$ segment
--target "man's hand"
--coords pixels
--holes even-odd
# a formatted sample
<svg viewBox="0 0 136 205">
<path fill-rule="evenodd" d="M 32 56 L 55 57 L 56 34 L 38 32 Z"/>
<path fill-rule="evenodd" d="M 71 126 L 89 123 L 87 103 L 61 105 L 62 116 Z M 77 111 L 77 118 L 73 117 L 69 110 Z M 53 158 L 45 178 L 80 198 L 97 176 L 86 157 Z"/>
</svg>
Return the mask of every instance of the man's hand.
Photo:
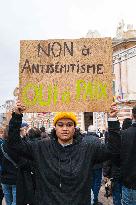
<svg viewBox="0 0 136 205">
<path fill-rule="evenodd" d="M 19 100 L 16 102 L 16 104 L 13 110 L 16 114 L 22 114 L 24 112 L 25 108 L 25 106 L 23 106 Z"/>
<path fill-rule="evenodd" d="M 118 110 L 117 105 L 114 101 L 111 105 L 110 110 L 109 117 L 113 118 L 117 117 Z"/>
</svg>

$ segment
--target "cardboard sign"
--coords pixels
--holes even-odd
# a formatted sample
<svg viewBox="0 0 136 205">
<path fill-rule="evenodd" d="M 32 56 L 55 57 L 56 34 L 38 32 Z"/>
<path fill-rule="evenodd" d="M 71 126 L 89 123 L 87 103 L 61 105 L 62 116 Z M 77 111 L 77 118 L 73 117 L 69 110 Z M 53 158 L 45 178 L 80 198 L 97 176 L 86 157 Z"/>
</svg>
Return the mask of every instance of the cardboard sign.
<svg viewBox="0 0 136 205">
<path fill-rule="evenodd" d="M 21 41 L 20 46 L 20 72 L 19 70 L 20 78 L 20 101 L 27 107 L 26 112 L 45 112 L 68 111 L 81 112 L 79 111 L 88 112 L 94 111 L 96 112 L 109 110 L 110 105 L 112 101 L 112 40 L 109 38 L 88 39 L 84 38 L 83 39 L 69 40 L 61 40 Z"/>
</svg>

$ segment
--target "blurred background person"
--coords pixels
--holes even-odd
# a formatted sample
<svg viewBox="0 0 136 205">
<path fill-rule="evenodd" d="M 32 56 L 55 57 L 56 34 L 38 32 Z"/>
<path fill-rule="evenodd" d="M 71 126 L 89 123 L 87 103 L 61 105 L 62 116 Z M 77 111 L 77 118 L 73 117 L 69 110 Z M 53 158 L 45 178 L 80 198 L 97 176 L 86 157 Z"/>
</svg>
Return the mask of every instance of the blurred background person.
<svg viewBox="0 0 136 205">
<path fill-rule="evenodd" d="M 17 169 L 14 164 L 14 161 L 12 164 L 12 160 L 3 149 L 2 145 L 4 144 L 7 139 L 8 141 L 8 131 L 9 127 L 7 126 L 4 131 L 3 140 L 3 144 L 2 142 L 0 152 L 1 170 L 1 182 L 4 195 L 6 203 L 6 205 L 16 205 L 16 187 L 17 173 Z"/>
<path fill-rule="evenodd" d="M 34 127 L 28 130 L 28 137 L 27 135 L 28 139 L 28 140 L 33 141 L 37 140 L 41 140 L 42 139 L 41 134 L 41 133 L 40 129 L 39 129 L 35 127 Z"/>
<path fill-rule="evenodd" d="M 94 166 L 92 172 L 92 183 L 93 199 L 93 205 L 102 205 L 102 203 L 98 201 L 98 197 L 101 185 L 102 177 L 102 163 L 100 163 L 95 165 Z M 92 125 L 91 124 L 88 128 L 88 133 L 86 134 L 90 135 L 90 137 L 94 136 L 95 137 L 99 139 L 97 140 L 101 140 L 99 138 L 99 135 L 96 134 L 96 128 Z"/>
<path fill-rule="evenodd" d="M 111 186 L 112 190 L 113 204 L 116 205 L 121 205 L 122 203 L 122 188 L 121 175 L 121 171 L 120 167 L 116 165 L 110 161 L 108 161 L 104 163 L 103 170 L 103 174 L 106 178 L 107 176 L 107 182 L 110 178 L 111 180 Z M 130 118 L 125 118 L 123 121 L 122 128 L 121 132 L 124 132 L 123 131 L 128 129 L 132 124 L 132 119 Z M 107 131 L 105 138 L 105 142 L 107 143 L 108 142 L 108 138 L 109 136 Z M 106 179 L 105 180 L 106 182 Z"/>
<path fill-rule="evenodd" d="M 43 126 L 41 127 L 40 128 L 41 134 L 41 138 L 48 138 L 49 137 L 48 134 L 47 134 L 44 126 Z"/>
<path fill-rule="evenodd" d="M 22 122 L 20 130 L 20 135 L 22 138 L 27 137 L 27 133 L 29 128 L 29 124 L 28 126 L 27 122 Z"/>
</svg>

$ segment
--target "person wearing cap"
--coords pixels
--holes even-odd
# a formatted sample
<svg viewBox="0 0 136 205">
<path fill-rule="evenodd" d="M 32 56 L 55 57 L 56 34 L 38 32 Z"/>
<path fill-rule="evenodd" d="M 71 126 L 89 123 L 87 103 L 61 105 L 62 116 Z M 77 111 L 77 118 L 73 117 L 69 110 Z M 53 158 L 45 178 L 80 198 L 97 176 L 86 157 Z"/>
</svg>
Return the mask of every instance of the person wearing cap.
<svg viewBox="0 0 136 205">
<path fill-rule="evenodd" d="M 16 105 L 11 119 L 9 123 L 9 134 L 10 138 L 3 148 L 7 151 L 12 150 L 19 155 L 23 156 L 35 162 L 35 167 L 36 177 L 35 204 L 39 205 L 90 205 L 90 198 L 91 176 L 92 168 L 96 163 L 101 162 L 108 159 L 111 155 L 110 153 L 112 149 L 111 148 L 100 143 L 100 142 L 97 138 L 88 136 L 83 136 L 80 132 L 76 130 L 77 120 L 76 115 L 71 112 L 58 112 L 54 118 L 54 128 L 49 139 L 45 139 L 35 142 L 23 141 L 20 136 L 20 129 L 22 121 L 22 114 L 25 109 L 18 100 Z M 113 122 L 111 121 L 111 127 L 112 133 L 110 134 L 115 136 L 113 138 L 118 136 L 117 131 L 113 132 L 113 128 L 116 127 L 116 131 L 119 127 L 117 121 Z M 117 111 L 113 105 L 111 108 L 111 117 L 115 116 Z M 17 198 L 21 196 L 17 196 Z"/>
<path fill-rule="evenodd" d="M 23 138 L 27 136 L 27 133 L 29 126 L 26 122 L 22 122 L 21 125 L 20 132 L 20 136 Z"/>
</svg>

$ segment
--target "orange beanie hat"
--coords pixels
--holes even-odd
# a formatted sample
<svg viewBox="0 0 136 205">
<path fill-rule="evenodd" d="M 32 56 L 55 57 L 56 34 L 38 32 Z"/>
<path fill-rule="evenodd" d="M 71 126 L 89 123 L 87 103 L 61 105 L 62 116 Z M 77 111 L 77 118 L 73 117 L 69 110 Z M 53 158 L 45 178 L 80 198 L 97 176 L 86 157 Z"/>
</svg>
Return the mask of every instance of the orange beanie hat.
<svg viewBox="0 0 136 205">
<path fill-rule="evenodd" d="M 74 121 L 75 125 L 77 125 L 77 119 L 76 115 L 72 112 L 59 112 L 55 115 L 53 123 L 55 127 L 57 121 L 61 119 L 65 118 L 72 119 L 70 120 Z"/>
</svg>

